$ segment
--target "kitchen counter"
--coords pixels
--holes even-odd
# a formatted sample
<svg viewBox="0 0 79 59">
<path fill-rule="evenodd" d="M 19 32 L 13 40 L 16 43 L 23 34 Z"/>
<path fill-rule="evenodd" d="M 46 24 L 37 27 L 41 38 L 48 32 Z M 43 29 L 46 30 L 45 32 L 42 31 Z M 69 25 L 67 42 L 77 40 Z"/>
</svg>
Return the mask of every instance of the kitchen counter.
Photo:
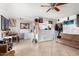
<svg viewBox="0 0 79 59">
<path fill-rule="evenodd" d="M 54 32 L 53 30 L 41 30 L 39 33 L 39 41 L 44 41 L 49 40 L 53 40 L 53 39 L 54 34 L 53 36 Z"/>
</svg>

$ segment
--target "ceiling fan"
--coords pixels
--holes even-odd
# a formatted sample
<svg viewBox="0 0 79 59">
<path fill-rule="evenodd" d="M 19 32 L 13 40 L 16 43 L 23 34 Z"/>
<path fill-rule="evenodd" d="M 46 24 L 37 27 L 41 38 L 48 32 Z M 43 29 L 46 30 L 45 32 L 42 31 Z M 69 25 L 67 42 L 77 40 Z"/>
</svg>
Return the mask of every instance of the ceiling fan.
<svg viewBox="0 0 79 59">
<path fill-rule="evenodd" d="M 65 4 L 68 4 L 66 3 L 50 3 L 50 5 L 41 5 L 41 7 L 49 7 L 49 9 L 45 12 L 49 12 L 51 10 L 56 10 L 58 12 L 61 10 L 57 7 Z"/>
</svg>

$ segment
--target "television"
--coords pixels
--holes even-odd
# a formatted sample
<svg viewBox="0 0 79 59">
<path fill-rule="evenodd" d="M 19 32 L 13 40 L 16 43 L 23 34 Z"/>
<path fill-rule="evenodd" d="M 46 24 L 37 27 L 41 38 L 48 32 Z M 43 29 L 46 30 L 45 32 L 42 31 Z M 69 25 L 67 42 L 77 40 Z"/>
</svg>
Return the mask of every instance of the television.
<svg viewBox="0 0 79 59">
<path fill-rule="evenodd" d="M 9 28 L 9 20 L 3 16 L 1 14 L 1 30 L 4 31 L 8 30 Z"/>
</svg>

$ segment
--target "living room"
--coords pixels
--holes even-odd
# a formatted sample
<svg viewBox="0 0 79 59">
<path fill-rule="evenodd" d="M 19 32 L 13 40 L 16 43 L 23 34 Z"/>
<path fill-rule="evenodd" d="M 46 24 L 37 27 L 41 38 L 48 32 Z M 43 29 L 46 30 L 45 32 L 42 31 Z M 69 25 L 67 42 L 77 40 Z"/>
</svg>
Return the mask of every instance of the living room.
<svg viewBox="0 0 79 59">
<path fill-rule="evenodd" d="M 57 9 L 58 8 L 60 9 L 58 10 L 55 8 L 57 3 L 0 3 L 0 24 L 1 22 L 0 29 L 0 51 L 1 49 L 0 53 L 1 53 L 0 55 L 5 56 L 15 56 L 13 55 L 17 56 L 21 56 L 34 55 L 60 55 L 58 56 L 62 55 L 79 55 L 79 42 L 78 37 L 79 33 L 78 29 L 79 30 L 78 26 L 79 26 L 78 22 L 79 20 L 78 21 L 79 14 L 78 16 L 79 12 L 79 11 L 78 7 L 79 3 L 64 3 L 66 4 L 58 3 L 61 5 L 57 5 Z M 33 37 L 32 36 L 32 28 L 34 25 L 34 24 L 38 27 L 40 27 L 36 30 L 39 31 L 38 37 L 38 41 L 37 43 L 33 42 L 32 41 Z M 63 32 L 59 35 L 61 35 L 61 38 L 58 37 L 58 39 L 56 36 L 54 28 L 55 28 L 55 24 L 59 24 L 62 23 L 63 25 Z M 70 49 L 66 51 L 69 51 L 70 54 L 66 53 L 68 52 L 64 53 L 64 49 Z M 53 10 L 48 7 L 50 6 L 54 8 Z M 60 51 L 58 50 L 62 51 L 62 53 L 57 52 L 55 51 Z M 59 47 L 63 48 L 61 49 L 57 48 Z M 72 44 L 71 42 L 72 40 Z M 36 19 L 38 20 L 35 20 Z M 73 38 L 75 39 L 72 39 Z M 64 39 L 66 40 L 63 40 Z"/>
</svg>

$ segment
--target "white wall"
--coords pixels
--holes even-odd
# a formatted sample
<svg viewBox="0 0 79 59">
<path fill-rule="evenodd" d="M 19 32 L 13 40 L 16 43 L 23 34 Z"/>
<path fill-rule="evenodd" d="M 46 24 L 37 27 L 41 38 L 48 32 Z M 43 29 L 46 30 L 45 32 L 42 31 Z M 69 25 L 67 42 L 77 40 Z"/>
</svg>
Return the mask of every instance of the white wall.
<svg viewBox="0 0 79 59">
<path fill-rule="evenodd" d="M 8 15 L 5 10 L 1 8 L 1 5 L 0 8 L 0 15 L 3 15 L 4 17 L 8 18 Z M 2 37 L 1 25 L 1 16 L 0 17 L 0 40 L 3 40 Z M 2 7 L 3 7 L 3 6 L 2 5 Z"/>
<path fill-rule="evenodd" d="M 11 28 L 13 32 L 24 33 L 25 34 L 24 39 L 28 39 L 31 38 L 30 33 L 31 35 L 30 30 L 31 29 L 20 29 L 20 23 L 26 23 L 30 23 L 30 28 L 32 25 L 33 27 L 33 24 L 34 18 L 30 18 L 21 19 L 17 18 L 16 21 L 16 27 L 11 27 Z M 43 19 L 47 21 L 48 20 L 54 21 L 53 22 L 54 25 L 56 22 L 56 20 L 52 19 L 45 18 Z M 32 19 L 31 20 L 30 22 L 28 21 L 29 20 Z M 28 20 L 26 20 L 27 19 L 28 19 Z"/>
<path fill-rule="evenodd" d="M 19 19 L 21 18 L 16 18 L 16 27 L 11 27 L 12 32 L 23 33 L 24 33 L 24 39 L 29 39 L 30 37 L 29 38 L 30 34 L 30 29 L 20 29 L 20 23 L 31 23 L 34 19 L 32 18 L 25 18 Z M 32 21 L 27 21 L 31 19 Z M 26 21 L 26 19 L 27 19 L 27 20 Z"/>
<path fill-rule="evenodd" d="M 70 20 L 74 20 L 74 24 L 67 25 L 63 25 L 63 33 L 72 34 L 79 34 L 79 27 L 77 27 L 76 20 L 76 15 L 69 16 L 70 18 Z M 65 18 L 61 18 L 60 21 L 61 22 L 68 20 L 67 19 L 67 17 L 63 17 Z"/>
</svg>

